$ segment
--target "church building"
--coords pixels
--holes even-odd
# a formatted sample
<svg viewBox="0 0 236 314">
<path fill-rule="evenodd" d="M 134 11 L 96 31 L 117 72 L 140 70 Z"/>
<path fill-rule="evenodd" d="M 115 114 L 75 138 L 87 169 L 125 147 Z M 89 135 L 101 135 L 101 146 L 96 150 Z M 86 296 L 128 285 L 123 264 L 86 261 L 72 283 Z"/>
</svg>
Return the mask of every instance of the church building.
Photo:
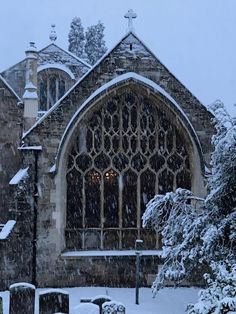
<svg viewBox="0 0 236 314">
<path fill-rule="evenodd" d="M 2 72 L 0 76 L 0 242 L 0 288 L 5 289 L 12 283 L 22 281 L 30 282 L 40 287 L 84 286 L 88 285 L 133 286 L 135 282 L 135 243 L 137 239 L 143 240 L 141 263 L 141 285 L 150 285 L 161 263 L 160 255 L 161 245 L 160 236 L 153 231 L 142 228 L 142 217 L 147 203 L 156 193 L 163 194 L 179 187 L 190 189 L 198 196 L 206 196 L 205 171 L 209 165 L 211 150 L 211 138 L 214 132 L 211 113 L 191 93 L 158 59 L 133 30 L 132 19 L 136 16 L 129 10 L 129 32 L 92 67 L 84 61 L 57 45 L 54 26 L 50 35 L 50 44 L 38 51 L 34 43 L 30 43 L 25 59 Z"/>
</svg>

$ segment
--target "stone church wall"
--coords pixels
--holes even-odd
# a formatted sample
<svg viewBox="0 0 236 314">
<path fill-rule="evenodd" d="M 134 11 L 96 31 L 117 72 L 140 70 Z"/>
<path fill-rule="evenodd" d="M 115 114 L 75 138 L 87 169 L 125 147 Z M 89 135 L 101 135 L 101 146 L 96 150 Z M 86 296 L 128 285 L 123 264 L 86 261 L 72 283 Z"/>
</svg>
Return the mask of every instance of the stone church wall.
<svg viewBox="0 0 236 314">
<path fill-rule="evenodd" d="M 12 195 L 10 189 L 9 182 L 11 179 L 21 167 L 21 159 L 18 147 L 20 144 L 22 132 L 22 127 L 23 105 L 18 103 L 19 100 L 15 96 L 0 79 L 0 223 L 5 223 L 8 218 L 9 207 L 12 200 Z"/>
<path fill-rule="evenodd" d="M 32 216 L 32 212 L 30 203 L 27 198 L 23 185 L 18 191 L 11 189 L 11 193 L 15 200 L 12 203 L 9 214 L 10 218 L 16 220 L 16 223 L 12 231 L 8 237 L 4 240 L 0 240 L 0 279 L 0 289 L 4 290 L 8 289 L 10 285 L 16 282 L 31 282 L 32 278 L 32 223 L 33 225 Z"/>
<path fill-rule="evenodd" d="M 25 77 L 26 61 L 24 60 L 11 67 L 3 72 L 2 71 L 2 75 L 5 79 L 20 97 L 22 97 L 24 92 L 25 86 Z"/>
</svg>

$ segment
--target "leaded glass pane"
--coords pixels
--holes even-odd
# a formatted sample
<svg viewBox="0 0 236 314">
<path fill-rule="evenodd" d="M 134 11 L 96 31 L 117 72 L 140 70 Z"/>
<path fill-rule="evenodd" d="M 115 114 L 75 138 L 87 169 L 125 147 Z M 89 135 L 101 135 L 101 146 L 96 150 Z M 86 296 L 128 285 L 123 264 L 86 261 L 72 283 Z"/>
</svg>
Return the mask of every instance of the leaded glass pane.
<svg viewBox="0 0 236 314">
<path fill-rule="evenodd" d="M 82 182 L 82 176 L 80 172 L 78 172 L 74 167 L 72 170 L 67 173 L 67 205 L 70 209 L 67 213 L 67 227 L 68 229 L 82 227 L 82 211 L 83 207 L 82 192 L 83 183 Z"/>
<path fill-rule="evenodd" d="M 104 174 L 104 226 L 105 228 L 114 227 L 119 227 L 119 180 L 118 173 L 117 173 L 112 169 L 111 169 Z"/>
<path fill-rule="evenodd" d="M 123 191 L 122 221 L 122 226 L 125 227 L 137 227 L 137 177 L 136 173 L 131 170 L 128 170 L 123 176 L 123 184 L 124 188 Z"/>
<path fill-rule="evenodd" d="M 100 222 L 101 202 L 101 194 L 100 190 L 101 182 L 101 177 L 99 173 L 95 170 L 91 170 L 86 174 L 85 179 L 85 202 L 86 206 L 85 215 L 85 227 L 99 227 L 101 226 Z"/>
</svg>

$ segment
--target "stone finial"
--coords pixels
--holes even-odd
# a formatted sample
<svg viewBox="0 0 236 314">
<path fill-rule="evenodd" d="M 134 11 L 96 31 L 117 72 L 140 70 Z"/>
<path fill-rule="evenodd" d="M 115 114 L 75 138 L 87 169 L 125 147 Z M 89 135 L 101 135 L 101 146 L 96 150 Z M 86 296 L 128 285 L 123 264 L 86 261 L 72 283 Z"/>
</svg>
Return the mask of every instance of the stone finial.
<svg viewBox="0 0 236 314">
<path fill-rule="evenodd" d="M 123 16 L 128 19 L 128 31 L 134 31 L 133 23 L 133 19 L 137 17 L 137 14 L 133 12 L 135 11 L 131 10 L 133 9 L 129 9 L 127 13 Z"/>
<path fill-rule="evenodd" d="M 28 46 L 26 50 L 26 54 L 28 52 L 37 52 L 37 49 L 35 45 L 35 42 L 29 42 Z"/>
<path fill-rule="evenodd" d="M 56 25 L 55 24 L 51 24 L 51 31 L 49 36 L 49 40 L 50 38 L 51 42 L 55 42 L 57 38 L 56 30 L 55 29 Z"/>
</svg>

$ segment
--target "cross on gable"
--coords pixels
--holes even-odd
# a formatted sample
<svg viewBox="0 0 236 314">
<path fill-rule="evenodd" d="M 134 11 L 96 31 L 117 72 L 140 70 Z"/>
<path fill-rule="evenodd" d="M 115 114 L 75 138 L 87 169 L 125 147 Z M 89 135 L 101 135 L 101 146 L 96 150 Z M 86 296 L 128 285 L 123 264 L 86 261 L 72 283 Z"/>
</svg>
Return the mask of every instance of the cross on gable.
<svg viewBox="0 0 236 314">
<path fill-rule="evenodd" d="M 128 19 L 128 31 L 134 31 L 133 24 L 133 19 L 137 17 L 137 14 L 131 9 L 123 16 Z"/>
</svg>

